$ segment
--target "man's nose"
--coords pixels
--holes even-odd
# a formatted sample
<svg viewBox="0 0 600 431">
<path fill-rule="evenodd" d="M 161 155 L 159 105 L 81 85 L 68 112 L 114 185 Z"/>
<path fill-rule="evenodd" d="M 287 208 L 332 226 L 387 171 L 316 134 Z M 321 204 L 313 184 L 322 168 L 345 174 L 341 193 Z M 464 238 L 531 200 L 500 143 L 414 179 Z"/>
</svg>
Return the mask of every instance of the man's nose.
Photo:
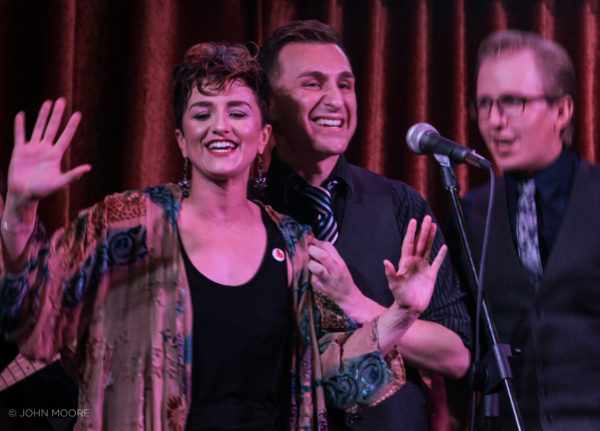
<svg viewBox="0 0 600 431">
<path fill-rule="evenodd" d="M 336 109 L 338 109 L 343 106 L 343 96 L 340 88 L 335 84 L 328 84 L 325 88 L 325 93 L 323 101 L 329 107 Z"/>
<path fill-rule="evenodd" d="M 497 127 L 501 125 L 505 125 L 507 121 L 507 117 L 504 112 L 501 105 L 498 101 L 493 101 L 490 111 L 489 116 L 488 122 L 493 126 Z"/>
</svg>

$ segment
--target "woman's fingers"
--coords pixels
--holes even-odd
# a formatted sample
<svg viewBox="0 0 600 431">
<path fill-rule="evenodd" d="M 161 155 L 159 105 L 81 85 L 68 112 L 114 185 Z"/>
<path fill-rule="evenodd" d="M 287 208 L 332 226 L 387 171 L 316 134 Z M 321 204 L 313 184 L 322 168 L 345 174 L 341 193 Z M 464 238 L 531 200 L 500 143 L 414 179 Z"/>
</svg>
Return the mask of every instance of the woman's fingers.
<svg viewBox="0 0 600 431">
<path fill-rule="evenodd" d="M 75 181 L 83 175 L 91 170 L 91 165 L 85 164 L 76 167 L 62 175 L 59 180 L 59 183 L 57 184 L 58 188 L 62 188 Z"/>
<path fill-rule="evenodd" d="M 48 118 L 49 113 L 52 106 L 52 101 L 47 99 L 42 105 L 38 114 L 31 138 L 29 142 L 37 142 L 41 140 L 43 135 Z"/>
<path fill-rule="evenodd" d="M 62 133 L 56 143 L 57 149 L 64 153 L 70 144 L 77 129 L 81 119 L 81 112 L 75 112 L 70 118 Z"/>
<path fill-rule="evenodd" d="M 431 268 L 437 276 L 437 274 L 447 254 L 448 249 L 446 245 L 443 245 L 438 252 L 437 256 L 436 256 L 431 265 Z"/>
<path fill-rule="evenodd" d="M 417 243 L 415 253 L 417 256 L 422 257 L 426 249 L 430 229 L 432 224 L 431 217 L 427 215 L 423 219 L 417 238 Z"/>
<path fill-rule="evenodd" d="M 15 116 L 14 123 L 14 146 L 21 145 L 25 142 L 25 113 L 22 111 Z"/>
<path fill-rule="evenodd" d="M 435 223 L 431 223 L 425 249 L 423 254 L 423 258 L 429 261 L 433 247 L 434 242 L 437 231 L 437 226 Z"/>
<path fill-rule="evenodd" d="M 27 141 L 25 133 L 25 112 L 20 112 L 15 116 L 14 129 L 14 133 L 15 145 L 26 143 L 37 143 L 43 140 L 49 143 L 53 143 L 59 130 L 66 105 L 65 98 L 60 98 L 53 102 L 48 100 L 43 103 L 38 114 L 30 140 Z M 61 150 L 64 151 L 72 139 L 80 121 L 81 117 L 80 113 L 76 112 L 70 118 L 57 142 Z"/>
<path fill-rule="evenodd" d="M 411 219 L 408 224 L 406 233 L 405 234 L 402 245 L 400 261 L 399 262 L 399 268 L 401 265 L 402 259 L 413 255 L 414 251 L 414 245 L 415 235 L 417 224 L 416 219 Z"/>
<path fill-rule="evenodd" d="M 396 270 L 394 266 L 389 260 L 386 259 L 385 258 L 383 262 L 385 274 L 388 279 L 389 280 L 393 280 L 397 275 Z"/>
<path fill-rule="evenodd" d="M 65 98 L 60 98 L 55 101 L 50 118 L 44 132 L 42 139 L 47 142 L 53 143 L 60 126 L 60 125 L 65 108 Z"/>
</svg>

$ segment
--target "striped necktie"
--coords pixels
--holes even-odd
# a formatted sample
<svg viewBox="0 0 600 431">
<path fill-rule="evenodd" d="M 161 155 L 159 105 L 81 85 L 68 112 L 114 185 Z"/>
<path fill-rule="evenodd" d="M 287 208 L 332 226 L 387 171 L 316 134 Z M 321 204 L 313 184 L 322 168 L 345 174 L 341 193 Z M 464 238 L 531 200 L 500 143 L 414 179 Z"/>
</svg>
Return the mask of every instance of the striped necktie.
<svg viewBox="0 0 600 431">
<path fill-rule="evenodd" d="M 305 184 L 298 189 L 298 192 L 306 198 L 310 204 L 317 212 L 316 219 L 312 222 L 313 233 L 317 239 L 334 243 L 338 237 L 338 226 L 333 213 L 331 193 L 339 182 L 334 179 L 328 181 L 325 187 L 315 187 Z"/>
<path fill-rule="evenodd" d="M 533 284 L 537 286 L 542 274 L 542 267 L 539 247 L 536 204 L 535 201 L 535 184 L 533 179 L 517 182 L 518 199 L 516 221 L 516 231 L 518 250 L 520 259 L 527 271 Z"/>
</svg>

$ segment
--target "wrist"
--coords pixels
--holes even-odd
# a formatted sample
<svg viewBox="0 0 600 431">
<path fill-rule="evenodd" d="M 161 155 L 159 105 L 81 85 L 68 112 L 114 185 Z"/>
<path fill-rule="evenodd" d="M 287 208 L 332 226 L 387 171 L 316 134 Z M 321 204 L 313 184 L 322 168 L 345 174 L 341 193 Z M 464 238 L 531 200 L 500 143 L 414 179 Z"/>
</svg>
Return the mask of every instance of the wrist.
<svg viewBox="0 0 600 431">
<path fill-rule="evenodd" d="M 25 222 L 30 222 L 34 221 L 39 201 L 37 200 L 29 199 L 21 194 L 11 192 L 9 188 L 7 193 L 4 210 L 3 217 L 8 217 L 10 222 L 16 221 Z"/>
<path fill-rule="evenodd" d="M 410 308 L 399 306 L 395 300 L 394 303 L 382 313 L 379 322 L 380 326 L 382 324 L 386 326 L 388 330 L 398 330 L 403 331 L 408 329 L 419 317 L 420 313 Z"/>
<path fill-rule="evenodd" d="M 0 219 L 0 229 L 5 232 L 12 235 L 22 235 L 31 233 L 33 229 L 33 223 L 21 223 L 17 222 L 11 223 L 3 219 Z"/>
<path fill-rule="evenodd" d="M 13 195 L 9 192 L 7 195 L 6 202 L 0 221 L 0 229 L 5 232 L 12 234 L 23 234 L 30 233 L 34 227 L 38 203 L 37 201 L 26 200 L 21 197 Z"/>
<path fill-rule="evenodd" d="M 356 285 L 350 294 L 344 296 L 344 298 L 339 305 L 353 320 L 360 324 L 364 324 L 371 321 L 381 314 L 386 308 L 382 306 L 363 295 Z"/>
<path fill-rule="evenodd" d="M 379 342 L 382 353 L 387 354 L 394 347 L 400 352 L 403 338 L 409 329 L 417 319 L 418 316 L 414 313 L 405 309 L 401 309 L 394 304 L 381 314 L 375 322 L 377 327 L 377 331 L 379 335 Z"/>
</svg>

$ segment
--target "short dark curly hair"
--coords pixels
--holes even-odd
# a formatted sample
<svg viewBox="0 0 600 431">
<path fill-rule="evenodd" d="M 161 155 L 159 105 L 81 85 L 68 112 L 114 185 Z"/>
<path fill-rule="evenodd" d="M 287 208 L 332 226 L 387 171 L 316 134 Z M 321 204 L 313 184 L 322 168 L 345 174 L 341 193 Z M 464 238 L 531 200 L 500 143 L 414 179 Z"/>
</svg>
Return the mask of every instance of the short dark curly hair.
<svg viewBox="0 0 600 431">
<path fill-rule="evenodd" d="M 221 91 L 235 81 L 241 81 L 253 91 L 260 109 L 263 126 L 268 119 L 270 90 L 268 81 L 255 56 L 251 55 L 248 49 L 243 45 L 237 44 L 208 42 L 194 45 L 185 53 L 182 63 L 175 68 L 172 79 L 172 85 L 174 109 L 177 129 L 182 129 L 182 119 L 194 86 L 200 93 L 205 94 L 207 89 Z"/>
</svg>

